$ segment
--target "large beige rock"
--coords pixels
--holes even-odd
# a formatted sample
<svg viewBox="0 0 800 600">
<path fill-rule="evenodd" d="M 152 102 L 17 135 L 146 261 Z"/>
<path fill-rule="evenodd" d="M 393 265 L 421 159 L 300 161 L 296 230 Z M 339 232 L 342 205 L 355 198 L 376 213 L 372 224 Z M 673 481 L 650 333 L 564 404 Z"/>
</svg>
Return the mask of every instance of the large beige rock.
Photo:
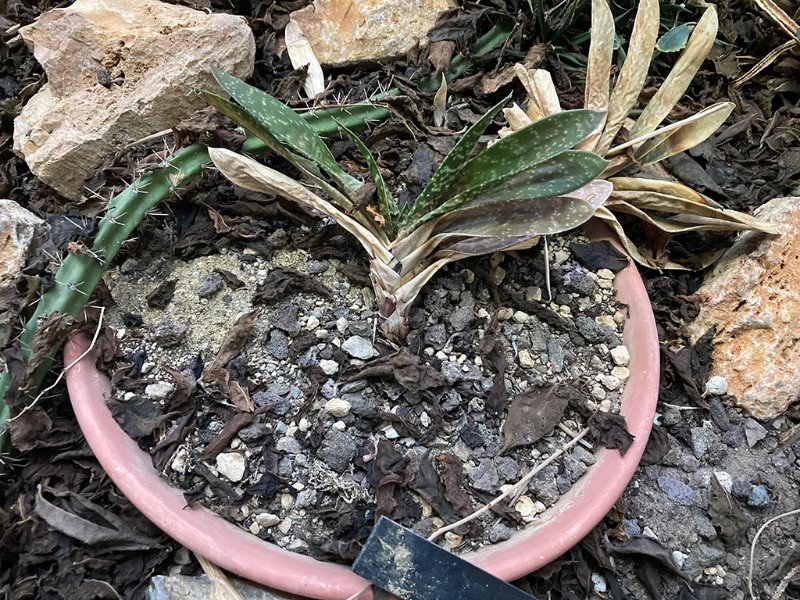
<svg viewBox="0 0 800 600">
<path fill-rule="evenodd" d="M 416 44 L 425 45 L 427 34 L 435 23 L 439 12 L 453 8 L 456 4 L 451 0 L 315 0 L 314 4 L 291 14 L 291 20 L 298 24 L 309 41 L 318 60 L 324 66 L 339 66 L 364 62 L 372 62 L 404 56 Z"/>
<path fill-rule="evenodd" d="M 714 374 L 727 378 L 729 392 L 735 396 L 739 405 L 754 416 L 763 419 L 780 415 L 800 394 L 800 332 L 797 327 L 800 322 L 800 198 L 780 198 L 768 202 L 755 213 L 763 219 L 780 224 L 781 236 L 767 236 L 753 232 L 744 233 L 722 258 L 698 292 L 700 300 L 700 315 L 690 326 L 690 333 L 695 340 L 713 325 L 718 325 L 713 350 Z"/>
<path fill-rule="evenodd" d="M 153 0 L 78 0 L 67 8 L 50 10 L 19 32 L 47 73 L 48 82 L 28 103 L 15 121 L 14 149 L 23 155 L 33 173 L 68 198 L 78 200 L 82 195 L 82 184 L 104 158 L 131 142 L 174 125 L 205 104 L 192 89 L 214 87 L 209 66 L 215 65 L 240 77 L 248 77 L 252 72 L 256 49 L 252 33 L 243 18 L 221 14 L 210 14 Z"/>
<path fill-rule="evenodd" d="M 48 226 L 44 221 L 12 200 L 0 199 L 0 289 L 14 282 L 17 276 L 24 267 L 31 254 L 37 250 L 48 235 Z"/>
</svg>

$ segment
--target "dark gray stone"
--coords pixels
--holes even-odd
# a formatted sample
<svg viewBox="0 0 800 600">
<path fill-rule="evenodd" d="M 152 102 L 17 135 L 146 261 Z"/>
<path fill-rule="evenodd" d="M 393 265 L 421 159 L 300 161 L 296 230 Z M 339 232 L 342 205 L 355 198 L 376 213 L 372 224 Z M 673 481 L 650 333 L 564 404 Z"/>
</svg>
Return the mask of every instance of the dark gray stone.
<svg viewBox="0 0 800 600">
<path fill-rule="evenodd" d="M 357 449 L 357 445 L 355 441 L 349 434 L 335 430 L 328 430 L 316 455 L 331 468 L 338 473 L 342 473 L 347 470 L 356 454 Z"/>
<path fill-rule="evenodd" d="M 763 485 L 755 485 L 748 496 L 747 501 L 748 506 L 755 508 L 767 508 L 770 504 L 770 499 L 768 491 Z"/>
<path fill-rule="evenodd" d="M 287 335 L 282 331 L 278 329 L 274 329 L 270 331 L 267 347 L 267 351 L 276 359 L 281 360 L 288 358 L 289 354 L 289 343 Z"/>
<path fill-rule="evenodd" d="M 316 504 L 317 500 L 317 491 L 311 488 L 306 488 L 298 493 L 295 500 L 294 508 L 299 509 L 307 508 Z"/>
<path fill-rule="evenodd" d="M 376 399 L 364 391 L 358 391 L 360 392 L 344 393 L 340 394 L 340 398 L 350 403 L 351 407 L 351 413 L 359 415 L 371 413 L 377 410 L 377 403 Z"/>
<path fill-rule="evenodd" d="M 277 468 L 277 475 L 281 477 L 288 477 L 292 475 L 294 469 L 294 465 L 292 460 L 289 456 L 284 456 L 278 461 Z"/>
<path fill-rule="evenodd" d="M 748 418 L 743 422 L 744 429 L 744 433 L 747 443 L 750 448 L 754 447 L 758 442 L 767 437 L 767 430 L 753 418 Z"/>
<path fill-rule="evenodd" d="M 445 325 L 441 323 L 437 323 L 427 328 L 424 335 L 425 343 L 437 350 L 440 350 L 445 344 L 448 338 Z"/>
<path fill-rule="evenodd" d="M 696 498 L 696 494 L 694 490 L 684 483 L 670 476 L 663 475 L 658 477 L 657 482 L 659 487 L 672 502 L 686 506 L 690 506 L 694 504 Z"/>
<path fill-rule="evenodd" d="M 549 360 L 555 373 L 559 373 L 564 370 L 565 362 L 565 355 L 564 350 L 560 342 L 556 339 L 550 339 L 547 343 L 547 351 L 549 358 Z"/>
<path fill-rule="evenodd" d="M 224 286 L 224 280 L 220 274 L 216 272 L 212 272 L 205 275 L 200 281 L 197 290 L 198 297 L 207 298 L 212 296 Z"/>
<path fill-rule="evenodd" d="M 626 534 L 632 537 L 641 534 L 642 530 L 638 522 L 634 519 L 624 519 L 623 523 L 623 527 Z"/>
<path fill-rule="evenodd" d="M 514 459 L 508 456 L 502 456 L 495 459 L 498 473 L 504 482 L 516 480 L 515 479 L 519 476 L 520 470 L 518 462 Z"/>
<path fill-rule="evenodd" d="M 154 339 L 156 343 L 165 348 L 172 347 L 179 345 L 185 337 L 187 332 L 187 326 L 167 320 L 163 320 L 154 326 L 152 333 Z"/>
<path fill-rule="evenodd" d="M 563 457 L 563 464 L 565 472 L 572 484 L 579 479 L 587 470 L 587 465 L 569 454 Z"/>
<path fill-rule="evenodd" d="M 510 539 L 516 530 L 504 525 L 501 521 L 491 526 L 488 533 L 489 541 L 492 543 L 496 543 Z"/>
<path fill-rule="evenodd" d="M 469 480 L 474 488 L 483 491 L 491 493 L 495 492 L 501 484 L 498 471 L 492 460 L 488 458 L 484 458 L 479 463 L 469 474 Z"/>
<path fill-rule="evenodd" d="M 269 315 L 268 320 L 274 327 L 291 335 L 295 335 L 300 332 L 299 313 L 299 309 L 296 305 L 287 303 L 282 305 L 277 308 Z"/>
<path fill-rule="evenodd" d="M 269 432 L 268 428 L 263 423 L 253 423 L 239 430 L 238 436 L 242 441 L 248 444 L 257 442 L 263 439 Z"/>
<path fill-rule="evenodd" d="M 597 286 L 594 280 L 581 268 L 577 268 L 564 274 L 564 289 L 569 292 L 574 292 L 584 296 L 592 297 L 596 291 Z"/>
<path fill-rule="evenodd" d="M 714 443 L 716 443 L 719 439 L 716 433 L 709 427 L 693 427 L 691 430 L 691 441 L 693 454 L 698 459 L 703 458 Z"/>
<path fill-rule="evenodd" d="M 703 569 L 710 566 L 720 564 L 725 555 L 724 551 L 717 548 L 701 542 L 693 546 L 684 563 L 684 570 L 689 577 L 694 578 L 701 574 Z"/>
<path fill-rule="evenodd" d="M 461 365 L 454 361 L 442 361 L 441 370 L 441 374 L 450 386 L 463 379 L 463 373 Z"/>
<path fill-rule="evenodd" d="M 474 319 L 474 308 L 469 306 L 461 306 L 450 314 L 449 320 L 451 325 L 455 331 L 462 331 L 468 328 Z"/>
<path fill-rule="evenodd" d="M 309 274 L 314 275 L 320 274 L 326 272 L 329 267 L 326 263 L 313 259 L 308 262 L 307 269 Z"/>
</svg>

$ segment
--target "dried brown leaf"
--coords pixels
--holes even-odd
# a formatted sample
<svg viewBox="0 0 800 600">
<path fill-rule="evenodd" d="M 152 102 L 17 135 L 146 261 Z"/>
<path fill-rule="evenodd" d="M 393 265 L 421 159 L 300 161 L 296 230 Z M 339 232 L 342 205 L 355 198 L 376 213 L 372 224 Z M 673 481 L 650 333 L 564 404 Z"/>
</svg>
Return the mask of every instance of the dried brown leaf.
<svg viewBox="0 0 800 600">
<path fill-rule="evenodd" d="M 632 138 L 648 133 L 656 129 L 683 95 L 705 59 L 714 41 L 717 31 L 718 23 L 716 11 L 713 5 L 709 5 L 697 24 L 688 41 L 686 47 L 666 78 L 653 97 L 649 102 L 631 129 L 630 134 Z"/>
<path fill-rule="evenodd" d="M 527 393 L 519 395 L 511 401 L 507 417 L 502 426 L 501 431 L 504 442 L 499 454 L 516 447 L 532 444 L 552 432 L 555 427 L 562 419 L 569 400 L 567 394 L 557 395 L 558 386 L 553 385 L 534 389 Z"/>
<path fill-rule="evenodd" d="M 639 5 L 631 36 L 626 58 L 610 97 L 606 125 L 596 149 L 602 156 L 608 150 L 631 110 L 636 104 L 646 79 L 658 35 L 660 12 L 658 0 L 642 0 Z"/>
<path fill-rule="evenodd" d="M 613 15 L 606 0 L 592 0 L 591 15 L 591 41 L 586 70 L 584 107 L 602 112 L 609 112 L 609 91 L 613 50 L 615 35 L 615 28 Z M 578 144 L 577 149 L 594 150 L 601 136 L 606 121 L 604 120 L 596 131 L 592 132 L 587 138 Z"/>
</svg>

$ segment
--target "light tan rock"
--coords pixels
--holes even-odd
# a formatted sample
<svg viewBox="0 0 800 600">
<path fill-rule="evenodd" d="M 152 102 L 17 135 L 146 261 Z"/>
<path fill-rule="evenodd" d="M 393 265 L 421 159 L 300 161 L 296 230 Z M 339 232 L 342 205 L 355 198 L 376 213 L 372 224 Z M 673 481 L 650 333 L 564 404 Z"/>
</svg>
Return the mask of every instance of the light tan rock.
<svg viewBox="0 0 800 600">
<path fill-rule="evenodd" d="M 206 103 L 192 91 L 196 88 L 214 89 L 215 85 L 210 74 L 210 66 L 215 65 L 240 77 L 248 77 L 252 72 L 256 50 L 252 32 L 242 18 L 230 15 L 210 14 L 153 0 L 78 0 L 68 8 L 48 10 L 33 24 L 20 29 L 21 35 L 45 70 L 49 81 L 27 104 L 15 121 L 14 149 L 23 155 L 32 172 L 63 195 L 74 200 L 82 198 L 84 181 L 104 159 L 132 141 L 173 126 Z"/>
<path fill-rule="evenodd" d="M 0 199 L 0 288 L 10 285 L 24 267 L 31 254 L 47 237 L 48 226 L 44 221 L 12 200 Z"/>
<path fill-rule="evenodd" d="M 298 24 L 312 46 L 315 56 L 323 66 L 339 66 L 402 57 L 417 44 L 425 46 L 428 31 L 434 26 L 439 12 L 455 7 L 453 0 L 315 0 L 313 5 L 292 13 L 291 20 Z"/>
<path fill-rule="evenodd" d="M 800 198 L 781 198 L 772 200 L 756 211 L 756 215 L 768 221 L 780 224 L 781 236 L 770 236 L 753 232 L 744 233 L 726 253 L 698 291 L 700 312 L 697 318 L 688 328 L 694 342 L 713 325 L 717 326 L 713 350 L 713 374 L 727 379 L 729 393 L 736 397 L 738 405 L 758 419 L 767 419 L 781 414 L 800 395 L 800 331 L 797 326 L 800 321 Z"/>
</svg>

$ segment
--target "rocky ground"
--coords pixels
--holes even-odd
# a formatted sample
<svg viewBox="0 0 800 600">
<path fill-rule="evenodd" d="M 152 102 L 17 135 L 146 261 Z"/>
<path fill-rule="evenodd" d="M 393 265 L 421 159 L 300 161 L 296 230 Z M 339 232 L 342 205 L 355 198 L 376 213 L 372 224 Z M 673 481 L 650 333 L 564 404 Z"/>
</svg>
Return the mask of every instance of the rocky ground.
<svg viewBox="0 0 800 600">
<path fill-rule="evenodd" d="M 642 271 L 662 338 L 662 379 L 654 429 L 642 463 L 619 503 L 589 536 L 560 560 L 516 583 L 538 598 L 800 598 L 798 527 L 800 463 L 796 322 L 798 209 L 796 200 L 780 200 L 760 210 L 782 227 L 782 238 L 747 234 L 704 287 L 704 273 Z M 76 68 L 85 48 L 68 46 L 38 62 L 18 33 L 52 4 L 3 2 L 0 77 L 0 195 L 14 202 L 1 205 L 0 232 L 10 231 L 0 268 L 0 344 L 10 365 L 20 316 L 39 288 L 50 286 L 61 254 L 92 235 L 106 198 L 158 160 L 165 144 L 187 144 L 211 129 L 235 144 L 236 134 L 206 113 L 183 122 L 172 136 L 132 146 L 126 144 L 186 117 L 203 103 L 182 105 L 169 98 L 176 90 L 206 85 L 208 79 L 181 79 L 160 89 L 158 102 L 137 96 L 157 55 L 130 62 L 142 49 L 134 40 L 155 40 L 172 32 L 168 21 L 135 34 L 97 28 L 91 35 L 107 40 L 93 72 Z M 291 399 L 293 389 L 269 390 L 258 371 L 289 358 L 303 333 L 314 334 L 297 347 L 297 359 L 322 344 L 312 358 L 322 371 L 319 415 L 333 432 L 349 415 L 325 395 L 325 380 L 389 350 L 373 343 L 364 266 L 350 244 L 329 244 L 330 231 L 310 236 L 315 220 L 287 203 L 234 193 L 221 177 L 208 173 L 145 220 L 110 270 L 107 293 L 93 300 L 108 306 L 119 331 L 117 345 L 130 356 L 145 347 L 143 329 L 120 282 L 126 278 L 156 283 L 163 274 L 147 254 L 156 248 L 187 268 L 188 302 L 224 302 L 232 313 L 246 309 L 235 292 L 237 278 L 253 285 L 281 265 L 264 263 L 295 245 L 308 254 L 304 268 L 321 282 L 342 268 L 349 291 L 347 313 L 336 314 L 311 294 L 300 313 L 271 304 L 259 334 L 267 353 L 250 373 L 263 392 Z M 145 520 L 111 484 L 85 444 L 60 387 L 55 387 L 11 427 L 16 449 L 3 458 L 0 561 L 0 589 L 7 598 L 141 598 L 154 575 L 197 575 L 199 564 Z M 396 118 L 374 128 L 367 138 L 393 188 L 415 195 L 461 129 L 506 92 L 522 93 L 504 69 L 522 58 L 553 70 L 564 107 L 581 103 L 587 19 L 579 16 L 559 35 L 557 6 L 540 22 L 533 22 L 526 2 L 491 7 L 470 6 L 439 24 L 431 51 L 404 48 L 380 66 L 369 63 L 326 67 L 329 85 L 318 102 L 336 103 L 397 85 L 403 96 L 391 104 Z M 672 174 L 727 207 L 751 213 L 770 199 L 798 195 L 800 170 L 798 61 L 790 51 L 740 87 L 732 81 L 786 39 L 781 28 L 746 2 L 720 2 L 720 39 L 679 109 L 687 114 L 724 96 L 737 104 L 734 114 L 711 140 L 666 165 Z M 574 336 L 552 331 L 534 335 L 527 318 L 544 287 L 541 274 L 485 259 L 464 263 L 441 275 L 414 315 L 417 345 L 409 346 L 458 392 L 475 401 L 498 373 L 497 364 L 477 365 L 467 330 L 485 331 L 494 309 L 507 309 L 500 331 L 511 360 L 512 391 L 540 384 L 556 370 L 559 344 Z M 302 0 L 276 3 L 187 2 L 222 19 L 176 42 L 207 54 L 221 50 L 234 70 L 256 57 L 252 82 L 299 109 L 308 108 L 303 89 L 307 74 L 291 66 L 281 38 L 291 13 L 309 3 Z M 478 36 L 512 23 L 507 43 L 480 57 L 450 87 L 444 128 L 433 127 L 433 90 L 421 90 L 449 49 L 470 54 Z M 498 462 L 487 461 L 502 436 L 485 428 L 477 405 L 455 424 L 473 492 L 503 485 Z M 293 423 L 277 420 L 239 436 L 244 445 L 276 441 L 275 473 L 293 456 L 286 433 Z M 212 346 L 203 334 L 159 324 L 145 313 L 148 339 Z M 678 238 L 671 249 L 678 255 L 732 244 L 732 237 Z M 146 377 L 136 383 L 169 385 L 153 355 L 134 357 Z M 599 409 L 614 390 L 611 379 L 583 386 L 587 400 Z M 566 461 L 546 474 L 555 485 L 570 480 L 583 465 Z M 699 12 L 663 3 L 662 14 L 676 22 L 696 21 Z M 40 50 L 52 36 L 74 37 L 74 30 L 55 21 L 41 28 Z M 397 431 L 435 412 L 424 401 L 410 419 L 384 423 Z M 360 175 L 351 146 L 335 140 L 334 153 Z M 212 435 L 229 410 L 199 418 Z M 563 318 L 580 311 L 564 298 L 551 308 Z M 241 521 L 270 537 L 266 518 Z M 156 80 L 187 71 L 176 62 Z M 193 435 L 205 445 L 214 438 L 200 427 Z M 177 368 L 192 367 L 193 354 L 183 354 Z M 217 43 L 209 29 L 224 33 L 228 45 Z M 228 328 L 208 318 L 218 338 Z M 464 295 L 489 302 L 483 312 Z M 240 466 L 218 462 L 211 465 L 218 471 Z M 554 292 L 571 284 L 555 277 Z M 145 114 L 166 118 L 163 122 L 143 121 Z M 307 233 L 303 236 L 286 235 L 291 226 Z M 163 385 L 144 396 L 167 395 Z M 288 493 L 296 505 L 304 489 Z M 544 41 L 535 57 L 527 49 Z M 10 148 L 29 154 L 27 163 Z M 524 255 L 541 263 L 541 253 Z M 598 273 L 589 282 L 608 281 Z"/>
</svg>

